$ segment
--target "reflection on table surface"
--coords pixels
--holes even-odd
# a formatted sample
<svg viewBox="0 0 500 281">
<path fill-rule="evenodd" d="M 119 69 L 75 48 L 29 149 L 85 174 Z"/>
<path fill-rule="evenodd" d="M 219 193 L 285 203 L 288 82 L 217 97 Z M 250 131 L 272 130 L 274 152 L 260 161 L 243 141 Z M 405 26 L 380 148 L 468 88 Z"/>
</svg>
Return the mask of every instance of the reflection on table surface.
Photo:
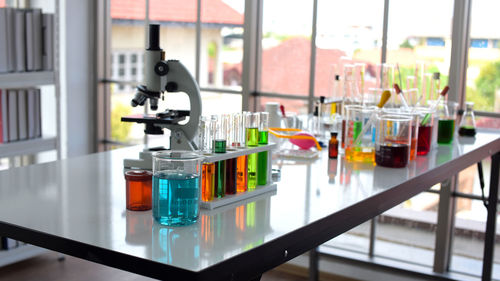
<svg viewBox="0 0 500 281">
<path fill-rule="evenodd" d="M 481 146 L 498 140 L 498 134 L 479 133 L 472 143 L 462 143 L 460 137 L 453 145 L 437 147 L 424 157 L 419 157 L 404 168 L 386 168 L 368 164 L 347 162 L 342 158 L 329 160 L 326 153 L 321 153 L 320 158 L 314 161 L 295 161 L 273 158 L 273 168 L 281 168 L 281 178 L 276 194 L 270 193 L 228 206 L 210 211 L 202 210 L 198 222 L 187 227 L 171 227 L 161 226 L 152 220 L 151 211 L 135 212 L 125 210 L 125 181 L 123 175 L 123 158 L 136 158 L 141 148 L 129 148 L 0 172 L 0 221 L 60 237 L 194 271 L 198 271 L 297 230 L 315 221 L 360 204 L 373 196 L 386 192 L 390 196 L 391 188 L 441 165 Z"/>
</svg>

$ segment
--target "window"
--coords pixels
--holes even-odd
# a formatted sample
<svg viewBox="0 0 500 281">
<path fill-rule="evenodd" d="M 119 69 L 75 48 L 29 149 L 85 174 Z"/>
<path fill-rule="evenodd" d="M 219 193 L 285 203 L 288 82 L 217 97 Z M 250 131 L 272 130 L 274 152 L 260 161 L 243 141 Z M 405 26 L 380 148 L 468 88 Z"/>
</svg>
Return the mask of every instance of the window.
<svg viewBox="0 0 500 281">
<path fill-rule="evenodd" d="M 376 71 L 381 59 L 382 32 L 383 2 L 379 0 L 375 1 L 369 0 L 344 1 L 338 0 L 334 1 L 326 0 L 320 0 L 318 4 L 316 47 L 316 58 L 315 87 L 314 96 L 341 97 L 343 92 L 338 93 L 339 87 L 334 87 L 333 83 L 335 75 L 343 76 L 345 64 L 355 64 L 364 67 L 364 80 L 359 86 L 363 93 L 369 89 L 376 86 Z M 363 7 L 362 11 L 359 7 Z"/>
<path fill-rule="evenodd" d="M 500 53 L 498 47 L 498 37 L 496 26 L 500 25 L 500 19 L 495 16 L 495 9 L 500 7 L 500 3 L 493 0 L 477 0 L 472 2 L 471 8 L 470 43 L 468 62 L 466 85 L 466 100 L 474 103 L 474 109 L 475 111 L 500 112 L 500 80 L 496 77 L 500 77 Z M 476 122 L 478 127 L 484 127 L 496 129 L 500 129 L 500 119 L 496 118 L 489 118 L 481 116 L 476 112 Z M 493 40 L 492 44 L 487 43 L 489 40 Z"/>
<path fill-rule="evenodd" d="M 310 66 L 311 44 L 312 13 L 313 9 L 312 1 L 263 0 L 263 7 L 262 40 L 261 44 L 262 52 L 261 57 L 260 82 L 261 86 L 260 91 L 265 92 L 307 96 L 309 87 L 309 72 Z M 286 12 L 283 11 L 283 7 L 286 7 Z"/>
<path fill-rule="evenodd" d="M 167 2 L 159 0 L 142 1 L 124 0 L 111 0 L 109 15 L 111 19 L 109 28 L 110 32 L 107 36 L 111 47 L 111 79 L 116 80 L 109 84 L 110 98 L 109 104 L 111 113 L 107 121 L 111 124 L 104 126 L 110 128 L 110 136 L 112 140 L 127 143 L 141 143 L 144 139 L 143 124 L 121 123 L 120 118 L 126 115 L 150 112 L 146 107 L 130 107 L 130 100 L 135 96 L 135 86 L 144 79 L 144 54 L 146 29 L 144 25 L 145 10 L 149 9 L 149 22 L 160 24 L 160 44 L 166 55 L 165 59 L 176 59 L 181 61 L 195 78 L 199 78 L 199 86 L 208 88 L 202 95 L 203 108 L 207 109 L 223 103 L 233 110 L 241 110 L 241 76 L 243 49 L 243 37 L 244 1 L 206 0 L 202 1 L 200 20 L 202 24 L 200 45 L 202 50 L 197 54 L 196 44 L 197 0 Z M 159 110 L 182 108 L 189 106 L 189 101 L 182 98 L 166 98 L 166 102 L 160 102 Z M 199 59 L 199 69 L 197 69 L 197 55 Z M 223 93 L 219 92 L 221 88 L 225 89 Z M 149 7 L 145 6 L 149 1 Z"/>
</svg>

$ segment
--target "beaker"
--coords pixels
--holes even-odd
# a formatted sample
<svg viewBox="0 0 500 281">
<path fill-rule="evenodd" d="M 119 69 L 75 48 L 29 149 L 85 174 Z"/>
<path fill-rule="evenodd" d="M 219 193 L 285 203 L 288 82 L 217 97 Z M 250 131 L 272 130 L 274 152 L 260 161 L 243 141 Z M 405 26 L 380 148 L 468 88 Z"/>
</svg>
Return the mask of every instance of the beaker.
<svg viewBox="0 0 500 281">
<path fill-rule="evenodd" d="M 372 107 L 365 107 L 357 105 L 348 105 L 346 108 L 346 118 L 345 151 L 345 156 L 347 160 L 357 162 L 374 162 L 374 137 L 373 135 L 374 123 L 368 124 L 372 114 L 376 108 Z M 363 128 L 367 126 L 370 126 L 364 130 Z"/>
<path fill-rule="evenodd" d="M 410 158 L 411 140 L 412 117 L 407 115 L 383 114 L 377 117 L 376 143 L 375 146 L 375 160 L 377 165 L 394 168 L 398 168 L 405 167 L 408 163 Z"/>
<path fill-rule="evenodd" d="M 418 127 L 417 151 L 417 155 L 427 155 L 431 148 L 433 131 L 433 128 L 436 127 L 436 118 L 434 118 L 435 113 L 430 108 L 424 107 L 414 107 L 414 111 L 419 113 L 420 117 Z"/>
<path fill-rule="evenodd" d="M 458 107 L 458 103 L 451 101 L 445 101 L 439 104 L 439 114 L 438 129 L 437 140 L 438 144 L 449 144 L 453 141 L 453 137 L 455 132 L 455 123 L 457 112 Z"/>
<path fill-rule="evenodd" d="M 152 194 L 153 208 L 152 214 L 155 220 L 163 225 L 176 226 L 188 225 L 197 221 L 199 213 L 199 196 L 201 165 L 202 157 L 197 153 L 189 151 L 170 151 L 166 152 L 158 152 L 153 154 L 153 190 Z"/>
<path fill-rule="evenodd" d="M 383 112 L 386 114 L 400 115 L 412 119 L 412 124 L 410 128 L 410 161 L 415 160 L 417 156 L 419 130 L 420 114 L 417 110 L 413 109 L 395 109 L 392 108 L 388 109 L 383 109 Z"/>
<path fill-rule="evenodd" d="M 476 132 L 476 128 L 475 119 L 473 108 L 474 104 L 473 102 L 466 102 L 466 108 L 459 127 L 459 135 L 462 136 L 475 136 Z"/>
</svg>

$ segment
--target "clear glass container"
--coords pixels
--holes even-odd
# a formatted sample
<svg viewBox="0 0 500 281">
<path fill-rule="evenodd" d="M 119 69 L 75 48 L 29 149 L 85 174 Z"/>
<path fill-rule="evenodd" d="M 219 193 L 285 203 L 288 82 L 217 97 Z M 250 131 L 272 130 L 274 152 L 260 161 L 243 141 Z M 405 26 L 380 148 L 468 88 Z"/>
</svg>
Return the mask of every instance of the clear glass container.
<svg viewBox="0 0 500 281">
<path fill-rule="evenodd" d="M 439 111 L 439 116 L 437 138 L 437 144 L 449 144 L 453 142 L 455 131 L 455 121 L 457 116 L 458 108 L 458 103 L 451 101 L 444 101 L 438 105 Z"/>
<path fill-rule="evenodd" d="M 374 133 L 373 129 L 375 124 L 373 122 L 369 122 L 375 110 L 375 107 L 365 107 L 357 105 L 346 106 L 346 111 L 345 156 L 347 160 L 357 162 L 368 162 L 370 163 L 374 161 Z"/>
<path fill-rule="evenodd" d="M 141 211 L 150 210 L 152 201 L 151 197 L 152 189 L 152 174 L 150 171 L 140 170 L 131 170 L 126 172 L 125 171 L 126 187 L 126 209 L 134 211 Z"/>
<path fill-rule="evenodd" d="M 200 177 L 201 173 L 201 162 L 203 158 L 197 153 L 189 151 L 170 151 L 166 152 L 158 152 L 153 154 L 153 168 L 152 209 L 153 218 L 162 225 L 177 226 L 188 225 L 196 222 L 198 218 L 199 214 Z"/>
<path fill-rule="evenodd" d="M 437 127 L 437 120 L 435 117 L 435 112 L 429 108 L 425 107 L 416 107 L 412 109 L 420 115 L 418 126 L 417 152 L 417 155 L 427 155 L 431 149 L 433 138 L 434 127 Z"/>
<path fill-rule="evenodd" d="M 475 136 L 476 132 L 476 126 L 474 112 L 473 108 L 474 104 L 473 102 L 466 102 L 466 108 L 459 127 L 459 135 L 462 136 Z"/>
<path fill-rule="evenodd" d="M 383 114 L 377 117 L 376 141 L 375 148 L 375 160 L 377 165 L 385 167 L 398 168 L 405 167 L 408 163 L 410 158 L 411 144 L 411 139 L 412 117 L 407 115 Z"/>
</svg>

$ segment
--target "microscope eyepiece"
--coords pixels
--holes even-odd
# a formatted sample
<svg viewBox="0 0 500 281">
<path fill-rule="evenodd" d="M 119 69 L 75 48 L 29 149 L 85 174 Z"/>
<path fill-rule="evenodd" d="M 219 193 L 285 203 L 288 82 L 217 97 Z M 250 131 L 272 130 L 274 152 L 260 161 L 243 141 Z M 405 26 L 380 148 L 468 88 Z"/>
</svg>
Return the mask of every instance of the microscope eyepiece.
<svg viewBox="0 0 500 281">
<path fill-rule="evenodd" d="M 149 46 L 147 50 L 161 50 L 160 46 L 159 45 L 159 24 L 150 24 L 149 27 Z"/>
</svg>

